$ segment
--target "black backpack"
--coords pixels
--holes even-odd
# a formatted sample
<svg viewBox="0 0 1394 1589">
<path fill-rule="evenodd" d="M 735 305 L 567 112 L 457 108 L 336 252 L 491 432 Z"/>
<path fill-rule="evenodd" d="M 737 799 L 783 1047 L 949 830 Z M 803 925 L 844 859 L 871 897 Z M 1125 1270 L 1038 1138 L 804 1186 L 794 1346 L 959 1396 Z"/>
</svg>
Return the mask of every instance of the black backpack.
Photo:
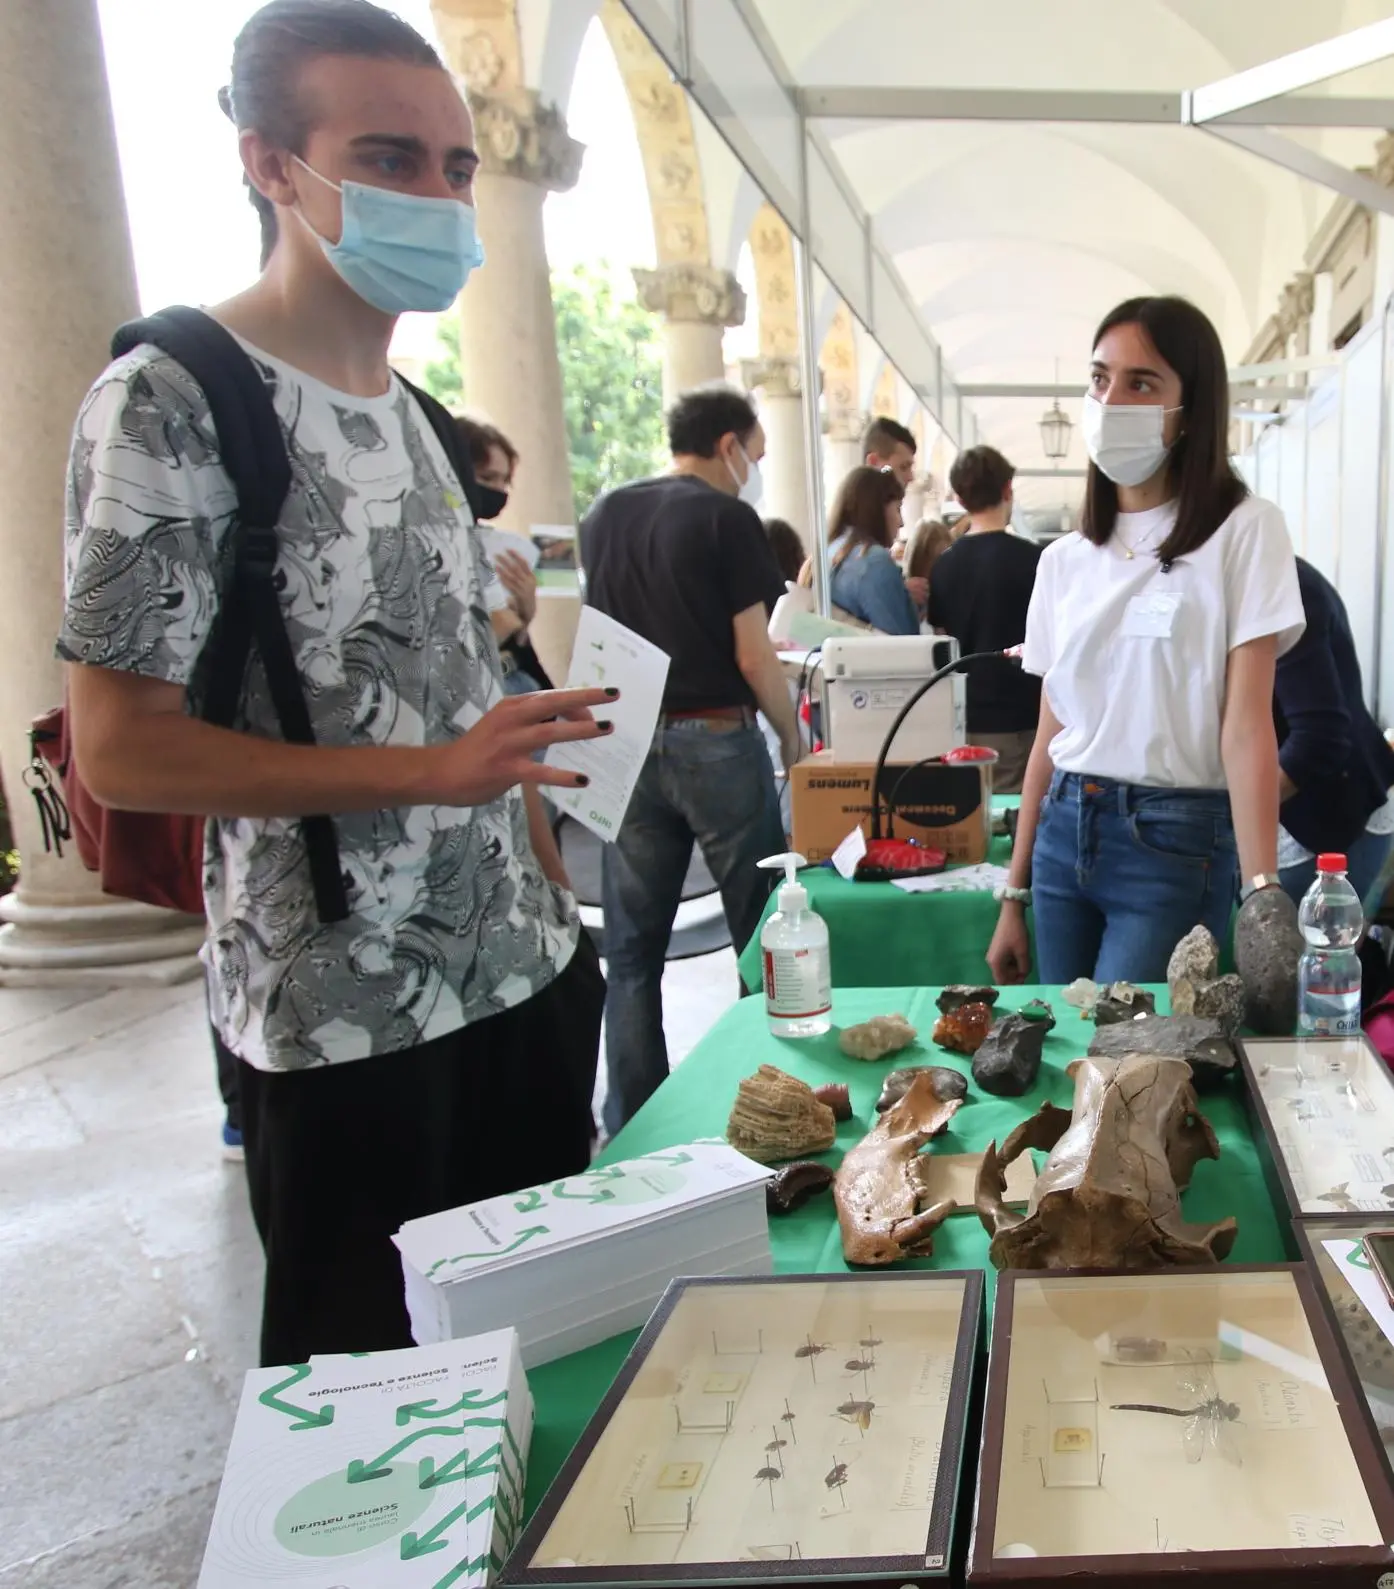
<svg viewBox="0 0 1394 1589">
<path fill-rule="evenodd" d="M 118 328 L 110 350 L 116 359 L 142 343 L 157 346 L 178 362 L 203 390 L 219 440 L 222 461 L 238 496 L 238 515 L 232 528 L 231 578 L 203 659 L 208 685 L 200 716 L 209 723 L 229 728 L 235 719 L 253 646 L 259 652 L 284 741 L 307 745 L 315 742 L 307 704 L 274 583 L 278 544 L 276 528 L 292 478 L 284 435 L 269 392 L 251 357 L 225 328 L 201 310 L 177 305 Z M 335 826 L 328 814 L 300 818 L 319 920 L 327 924 L 347 918 L 349 910 Z M 472 512 L 479 509 L 472 463 L 447 410 L 429 395 L 403 380 L 428 420 L 458 478 Z"/>
</svg>

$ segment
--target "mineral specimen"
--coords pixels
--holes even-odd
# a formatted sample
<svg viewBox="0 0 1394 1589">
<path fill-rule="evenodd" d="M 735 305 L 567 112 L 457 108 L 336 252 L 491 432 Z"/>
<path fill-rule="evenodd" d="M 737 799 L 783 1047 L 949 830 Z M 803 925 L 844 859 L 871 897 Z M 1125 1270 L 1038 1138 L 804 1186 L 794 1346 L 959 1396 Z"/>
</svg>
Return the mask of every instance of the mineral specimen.
<svg viewBox="0 0 1394 1589">
<path fill-rule="evenodd" d="M 1217 1020 L 1226 1038 L 1233 1036 L 1244 1022 L 1245 986 L 1236 974 L 1219 975 L 1219 944 L 1205 926 L 1197 925 L 1177 943 L 1168 965 L 1168 981 L 1172 1012 L 1177 1015 L 1192 1015 Z"/>
<path fill-rule="evenodd" d="M 844 1083 L 829 1083 L 813 1089 L 815 1097 L 832 1109 L 836 1122 L 844 1122 L 852 1119 L 853 1113 L 848 1086 Z"/>
<path fill-rule="evenodd" d="M 845 1028 L 840 1032 L 839 1045 L 842 1052 L 849 1057 L 866 1061 L 879 1060 L 908 1046 L 916 1040 L 918 1030 L 910 1024 L 902 1014 L 876 1016 L 865 1022 Z"/>
<path fill-rule="evenodd" d="M 766 1164 L 826 1151 L 835 1141 L 835 1118 L 832 1108 L 817 1099 L 809 1085 L 771 1065 L 762 1064 L 756 1073 L 741 1081 L 728 1123 L 727 1140 L 736 1149 L 751 1158 Z"/>
<path fill-rule="evenodd" d="M 1129 1023 L 1099 1029 L 1089 1047 L 1088 1055 L 1117 1058 L 1130 1054 L 1182 1058 L 1190 1064 L 1196 1086 L 1204 1091 L 1219 1085 L 1238 1067 L 1237 1054 L 1215 1020 L 1192 1015 L 1178 1016 L 1149 1015 Z"/>
<path fill-rule="evenodd" d="M 1263 1035 L 1291 1035 L 1296 1024 L 1297 966 L 1305 947 L 1298 925 L 1296 908 L 1281 889 L 1267 888 L 1253 892 L 1240 908 L 1235 927 L 1234 947 L 1237 972 L 1244 985 L 1246 997 L 1245 1019 L 1252 1030 Z"/>
<path fill-rule="evenodd" d="M 979 1216 L 992 1238 L 989 1257 L 997 1268 L 1145 1268 L 1218 1262 L 1228 1254 L 1238 1233 L 1233 1217 L 1207 1225 L 1188 1224 L 1181 1216 L 1179 1195 L 1199 1158 L 1219 1158 L 1218 1141 L 1199 1110 L 1185 1060 L 1131 1055 L 1117 1059 L 1092 1057 L 1073 1061 L 1067 1069 L 1076 1087 L 1072 1113 L 1048 1104 L 1009 1134 L 999 1155 L 995 1142 L 985 1152 L 975 1201 Z M 1050 1151 L 1030 1195 L 1025 1216 L 1004 1206 L 1005 1166 L 1029 1146 Z M 1125 1035 L 1132 1026 L 1105 1028 Z"/>
<path fill-rule="evenodd" d="M 933 1041 L 951 1051 L 971 1055 L 980 1047 L 993 1023 L 993 1011 L 987 1003 L 969 1002 L 941 1015 L 934 1028 Z"/>
<path fill-rule="evenodd" d="M 944 1066 L 909 1066 L 890 1071 L 884 1078 L 881 1092 L 875 1107 L 879 1114 L 897 1104 L 920 1075 L 929 1075 L 934 1094 L 944 1101 L 966 1099 L 968 1089 L 966 1077 L 959 1071 Z"/>
<path fill-rule="evenodd" d="M 833 1185 L 846 1262 L 854 1265 L 884 1265 L 911 1256 L 928 1256 L 932 1251 L 932 1233 L 956 1206 L 948 1199 L 920 1212 L 924 1191 L 919 1151 L 930 1138 L 944 1130 L 960 1105 L 960 1099 L 944 1099 L 936 1094 L 932 1067 L 919 1073 L 901 1100 L 885 1112 L 864 1140 L 846 1154 Z"/>
<path fill-rule="evenodd" d="M 1053 1029 L 1056 1024 L 1051 1005 L 1043 1000 L 1035 999 L 1022 1006 L 1016 1013 L 1020 1014 L 1023 1018 L 1036 1022 L 1041 1022 L 1045 1024 L 1047 1031 Z"/>
<path fill-rule="evenodd" d="M 943 989 L 936 1000 L 937 1006 L 941 1013 L 949 1013 L 965 1004 L 974 1003 L 993 1005 L 999 996 L 999 990 L 993 986 L 950 985 Z"/>
<path fill-rule="evenodd" d="M 1081 977 L 1076 979 L 1062 990 L 1062 997 L 1066 1003 L 1078 1008 L 1086 1019 L 1090 1017 L 1102 991 L 1098 985 L 1090 978 Z"/>
<path fill-rule="evenodd" d="M 986 1091 L 1003 1096 L 1020 1096 L 1034 1085 L 1040 1068 L 1043 1046 L 1048 1030 L 1044 1022 L 1031 1020 L 1017 1012 L 1002 1016 L 989 1032 L 974 1056 L 972 1067 L 973 1080 Z"/>
<path fill-rule="evenodd" d="M 835 1172 L 831 1167 L 813 1161 L 801 1160 L 786 1165 L 776 1172 L 766 1184 L 766 1197 L 767 1211 L 772 1214 L 783 1214 L 791 1212 L 804 1204 L 811 1196 L 830 1187 L 835 1179 Z"/>
<path fill-rule="evenodd" d="M 1104 989 L 1094 1006 L 1093 1015 L 1096 1025 L 1116 1024 L 1133 1020 L 1140 1015 L 1155 1012 L 1155 997 L 1152 993 L 1125 982 L 1116 982 Z"/>
</svg>

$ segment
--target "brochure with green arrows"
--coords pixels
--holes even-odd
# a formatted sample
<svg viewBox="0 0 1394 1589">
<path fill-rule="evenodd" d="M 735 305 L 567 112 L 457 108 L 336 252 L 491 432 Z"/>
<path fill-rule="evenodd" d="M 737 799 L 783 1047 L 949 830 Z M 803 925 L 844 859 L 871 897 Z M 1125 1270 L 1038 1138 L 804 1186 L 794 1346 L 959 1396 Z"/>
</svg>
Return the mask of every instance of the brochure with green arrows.
<svg viewBox="0 0 1394 1589">
<path fill-rule="evenodd" d="M 258 1589 L 272 1583 L 292 1589 L 469 1589 L 492 1581 L 520 1527 L 533 1409 L 515 1332 L 510 1330 L 402 1351 L 317 1357 L 308 1364 L 253 1371 L 246 1379 L 197 1589 Z"/>
<path fill-rule="evenodd" d="M 721 1142 L 696 1142 L 608 1165 L 577 1175 L 408 1222 L 394 1239 L 402 1255 L 406 1298 L 415 1340 L 427 1342 L 513 1325 L 519 1329 L 524 1362 L 529 1368 L 643 1322 L 670 1280 L 679 1275 L 769 1273 L 771 1264 L 763 1187 L 771 1172 Z"/>
</svg>

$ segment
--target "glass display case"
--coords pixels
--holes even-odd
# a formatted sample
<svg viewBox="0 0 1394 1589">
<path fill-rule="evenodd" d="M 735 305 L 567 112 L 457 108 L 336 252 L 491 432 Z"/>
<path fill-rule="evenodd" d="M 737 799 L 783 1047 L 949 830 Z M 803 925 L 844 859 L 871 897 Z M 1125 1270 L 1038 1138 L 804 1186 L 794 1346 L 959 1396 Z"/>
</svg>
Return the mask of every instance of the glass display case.
<svg viewBox="0 0 1394 1589">
<path fill-rule="evenodd" d="M 1092 1589 L 1183 1573 L 1189 1586 L 1240 1576 L 1264 1589 L 1351 1583 L 1373 1589 L 1394 1566 L 1394 1505 L 1376 1441 L 1308 1272 L 1298 1265 L 1098 1274 L 1008 1272 L 999 1281 L 993 1326 L 970 1582 L 1039 1583 L 1087 1574 Z"/>
<path fill-rule="evenodd" d="M 1281 1196 L 1294 1216 L 1394 1212 L 1394 1081 L 1386 1064 L 1362 1033 L 1348 1038 L 1241 1039 L 1239 1045 L 1248 1086 L 1249 1102 Z"/>
<path fill-rule="evenodd" d="M 722 1584 L 805 1581 L 929 1583 L 947 1580 L 954 1557 L 954 1528 L 975 1368 L 983 1338 L 981 1273 L 913 1273 L 675 1281 L 507 1562 L 500 1580 L 503 1585 Z"/>
</svg>

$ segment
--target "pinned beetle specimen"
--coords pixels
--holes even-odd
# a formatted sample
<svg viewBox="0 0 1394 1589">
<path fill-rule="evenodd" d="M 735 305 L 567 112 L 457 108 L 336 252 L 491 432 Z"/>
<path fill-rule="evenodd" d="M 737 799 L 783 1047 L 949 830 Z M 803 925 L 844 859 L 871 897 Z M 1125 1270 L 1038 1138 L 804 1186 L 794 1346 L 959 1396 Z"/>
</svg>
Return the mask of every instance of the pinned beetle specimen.
<svg viewBox="0 0 1394 1589">
<path fill-rule="evenodd" d="M 1188 1225 L 1181 1217 L 1179 1196 L 1199 1159 L 1220 1157 L 1216 1135 L 1199 1110 L 1187 1063 L 1179 1059 L 1132 1055 L 1114 1059 L 1092 1057 L 1074 1060 L 1067 1068 L 1076 1088 L 1072 1113 L 1048 1104 L 1009 1134 L 999 1154 L 995 1142 L 985 1152 L 977 1184 L 976 1208 L 991 1238 L 990 1258 L 997 1268 L 1117 1267 L 1135 1269 L 1218 1262 L 1230 1252 L 1238 1231 L 1233 1217 L 1208 1225 Z M 1031 1146 L 1051 1151 L 1032 1189 L 1024 1215 L 1004 1206 L 1005 1166 Z"/>
<path fill-rule="evenodd" d="M 833 1185 L 846 1261 L 853 1264 L 882 1265 L 932 1252 L 932 1234 L 956 1205 L 951 1198 L 921 1212 L 925 1190 L 919 1154 L 925 1143 L 945 1129 L 962 1103 L 962 1096 L 944 1097 L 936 1087 L 936 1074 L 945 1073 L 935 1066 L 918 1073 L 900 1101 L 883 1113 L 873 1130 L 845 1155 Z"/>
</svg>

